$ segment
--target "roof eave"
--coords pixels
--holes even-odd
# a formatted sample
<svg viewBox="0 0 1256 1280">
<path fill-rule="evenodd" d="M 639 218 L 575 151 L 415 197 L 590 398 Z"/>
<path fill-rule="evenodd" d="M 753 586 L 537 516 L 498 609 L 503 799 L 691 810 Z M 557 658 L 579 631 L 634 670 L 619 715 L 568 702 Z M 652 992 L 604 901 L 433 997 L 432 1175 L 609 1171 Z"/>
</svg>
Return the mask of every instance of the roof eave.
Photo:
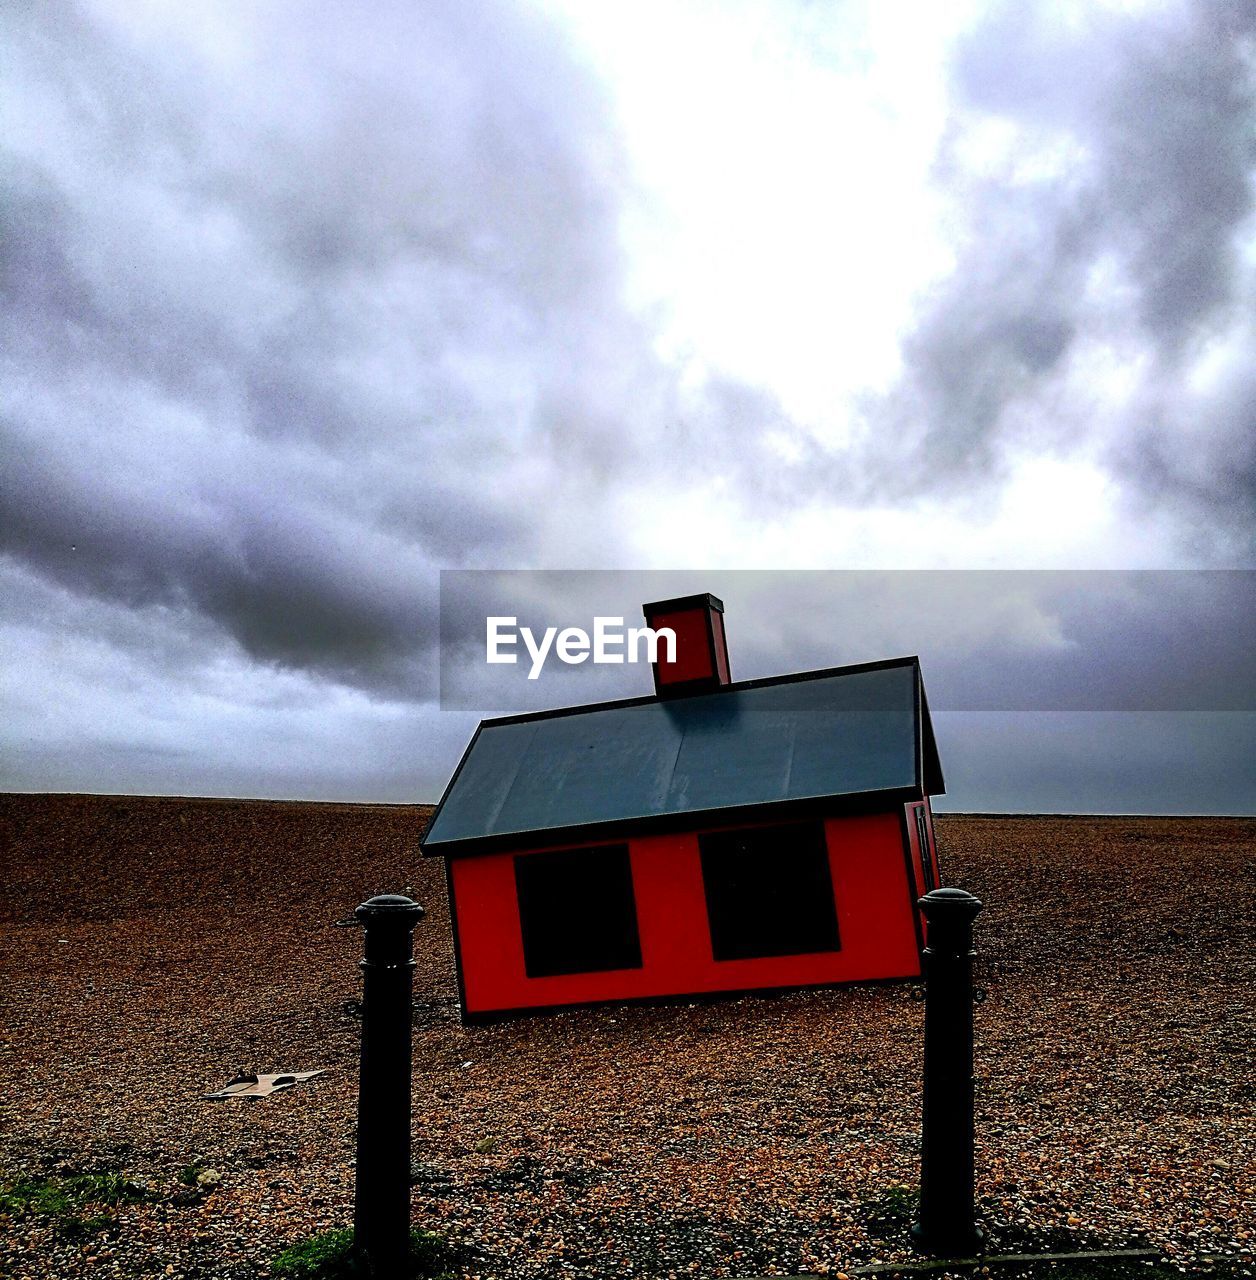
<svg viewBox="0 0 1256 1280">
<path fill-rule="evenodd" d="M 874 791 L 770 801 L 712 809 L 648 815 L 602 822 L 518 832 L 500 833 L 430 844 L 424 839 L 420 845 L 422 855 L 430 857 L 459 857 L 510 851 L 540 850 L 566 845 L 612 841 L 615 837 L 655 835 L 818 816 L 844 816 L 888 810 L 923 796 L 918 784 Z"/>
<path fill-rule="evenodd" d="M 946 789 L 922 675 L 920 678 L 920 707 L 921 715 L 920 734 L 921 756 L 921 788 L 924 793 L 930 795 L 944 794 Z"/>
</svg>

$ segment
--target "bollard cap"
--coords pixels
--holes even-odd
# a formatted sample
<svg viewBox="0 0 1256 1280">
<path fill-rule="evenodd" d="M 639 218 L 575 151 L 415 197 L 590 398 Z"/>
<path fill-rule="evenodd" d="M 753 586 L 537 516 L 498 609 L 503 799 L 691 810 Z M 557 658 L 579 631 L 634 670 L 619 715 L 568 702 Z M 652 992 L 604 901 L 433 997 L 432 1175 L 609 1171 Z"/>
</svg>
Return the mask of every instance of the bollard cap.
<svg viewBox="0 0 1256 1280">
<path fill-rule="evenodd" d="M 983 908 L 983 902 L 963 889 L 948 887 L 933 890 L 919 899 L 917 904 L 923 911 L 927 920 L 972 920 Z"/>
<path fill-rule="evenodd" d="M 354 913 L 360 923 L 364 925 L 386 920 L 411 927 L 424 917 L 425 912 L 423 907 L 409 898 L 401 895 L 388 894 L 374 897 L 358 906 Z"/>
</svg>

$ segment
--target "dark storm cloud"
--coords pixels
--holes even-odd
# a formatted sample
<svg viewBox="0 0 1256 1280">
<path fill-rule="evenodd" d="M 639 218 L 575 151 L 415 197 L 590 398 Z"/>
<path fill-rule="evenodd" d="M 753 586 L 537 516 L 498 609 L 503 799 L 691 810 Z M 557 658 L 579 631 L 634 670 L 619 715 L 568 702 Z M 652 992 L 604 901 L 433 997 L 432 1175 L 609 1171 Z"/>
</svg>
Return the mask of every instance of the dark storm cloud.
<svg viewBox="0 0 1256 1280">
<path fill-rule="evenodd" d="M 626 182 L 602 98 L 550 29 L 501 5 L 308 6 L 268 18 L 223 15 L 225 55 L 160 32 L 122 31 L 66 5 L 12 16 L 14 127 L 6 155 L 10 401 L 3 427 L 16 478 L 6 550 L 64 583 L 124 600 L 190 602 L 254 655 L 409 691 L 432 636 L 432 573 L 437 565 L 526 562 L 542 552 L 547 523 L 613 562 L 624 533 L 585 513 L 653 472 L 678 485 L 732 473 L 764 513 L 823 491 L 848 503 L 905 499 L 938 486 L 983 484 L 1018 443 L 1067 446 L 1096 431 L 1138 499 L 1181 505 L 1197 521 L 1200 548 L 1239 549 L 1251 524 L 1256 360 L 1241 342 L 1207 386 L 1188 385 L 1182 362 L 1242 308 L 1235 236 L 1252 200 L 1251 7 L 1217 2 L 1141 15 L 1106 14 L 1073 31 L 1040 5 L 999 5 L 962 43 L 953 62 L 957 103 L 939 174 L 967 216 L 961 255 L 905 340 L 903 385 L 869 409 L 868 441 L 836 456 L 802 443 L 802 464 L 782 463 L 764 444 L 769 433 L 798 434 L 772 393 L 716 374 L 688 410 L 622 301 L 617 224 Z M 1097 425 L 1055 391 L 1071 359 L 1114 334 L 1148 360 L 1124 419 Z M 965 142 L 993 119 L 1016 130 L 1015 152 L 988 171 L 963 160 Z M 1090 287 L 1104 263 L 1117 274 L 1111 291 Z M 1044 175 L 1016 176 L 1016 165 L 1046 157 Z"/>
<path fill-rule="evenodd" d="M 620 406 L 633 381 L 648 376 L 645 339 L 619 303 L 619 160 L 600 96 L 550 30 L 502 5 L 302 5 L 272 16 L 221 13 L 222 41 L 183 42 L 176 30 L 119 29 L 70 5 L 10 13 L 9 138 L 5 151 L 7 401 L 2 433 L 11 468 L 3 550 L 62 585 L 137 606 L 166 603 L 199 611 L 253 656 L 415 696 L 429 693 L 436 565 L 524 559 L 534 553 L 555 476 L 566 472 L 596 490 L 630 449 Z"/>
<path fill-rule="evenodd" d="M 569 666 L 550 658 L 537 681 L 529 681 L 523 646 L 518 665 L 488 666 L 485 661 L 485 616 L 512 615 L 538 633 L 547 625 L 590 628 L 593 615 L 622 616 L 629 626 L 640 625 L 642 602 L 708 589 L 722 597 L 734 679 L 749 679 L 918 652 L 948 787 L 939 808 L 993 811 L 1199 813 L 1250 813 L 1256 790 L 1256 657 L 1249 639 L 1256 621 L 1256 570 L 1178 571 L 551 572 L 535 573 L 450 572 L 442 574 L 441 706 L 483 716 L 645 695 L 652 690 L 649 669 L 641 665 Z"/>
<path fill-rule="evenodd" d="M 1045 258 L 1064 265 L 1111 248 L 1124 260 L 1144 330 L 1162 347 L 1173 351 L 1233 297 L 1236 261 L 1235 229 L 1252 208 L 1251 176 L 1256 159 L 1250 38 L 1256 33 L 1256 16 L 1243 0 L 1195 0 L 1188 6 L 1154 10 L 1136 17 L 1114 13 L 1088 15 L 1073 28 L 1052 21 L 1046 7 L 1004 4 L 958 49 L 954 77 L 964 109 L 1014 121 L 1031 139 L 1073 140 L 1084 150 L 1076 159 L 1074 202 L 1066 198 L 1071 182 L 1058 184 L 1063 203 L 1054 217 L 1071 212 L 1076 234 L 1047 243 Z"/>
<path fill-rule="evenodd" d="M 934 725 L 946 776 L 947 794 L 936 802 L 937 809 L 953 811 L 1186 814 L 1250 814 L 1256 785 L 1251 762 L 1256 756 L 1256 715 L 1225 713 L 1060 713 L 939 713 Z"/>
<path fill-rule="evenodd" d="M 411 800 L 437 793 L 468 732 L 467 717 L 423 714 L 418 708 L 341 686 L 322 677 L 258 662 L 224 647 L 217 627 L 193 609 L 167 605 L 130 606 L 65 588 L 0 559 L 0 591 L 12 609 L 2 634 L 7 663 L 0 672 L 6 715 L 6 750 L 0 753 L 0 789 L 57 790 Z"/>
<path fill-rule="evenodd" d="M 623 562 L 637 494 L 656 482 L 706 495 L 726 479 L 731 528 L 740 502 L 766 520 L 810 502 L 911 507 L 936 489 L 991 491 L 1016 447 L 1050 451 L 1097 439 L 1133 501 L 1173 506 L 1192 528 L 1199 560 L 1241 560 L 1250 547 L 1256 390 L 1251 291 L 1235 246 L 1252 202 L 1251 8 L 1213 4 L 1093 18 L 1085 31 L 1061 28 L 1048 5 L 1000 5 L 973 30 L 954 62 L 956 102 L 937 177 L 960 215 L 956 267 L 926 298 L 905 344 L 903 385 L 866 406 L 867 430 L 845 454 L 813 448 L 772 391 L 717 372 L 692 396 L 625 303 L 619 229 L 631 188 L 606 100 L 552 25 L 505 2 L 326 3 L 181 12 L 97 5 L 11 6 L 4 14 L 3 403 L 0 432 L 6 467 L 0 570 L 14 652 L 7 786 L 434 799 L 474 719 L 418 706 L 437 692 L 437 569 L 455 566 Z M 1084 673 L 1114 706 L 1217 705 L 1217 679 L 1195 686 L 1174 670 L 1209 622 L 1221 640 L 1236 633 L 1234 612 L 1217 587 L 1176 597 L 1161 629 L 1146 596 L 1124 607 L 993 608 L 979 645 L 936 643 L 932 689 L 983 670 L 995 701 L 1017 691 L 1028 626 L 1060 622 L 1067 647 L 1048 653 L 1034 697 L 1058 699 Z M 927 648 L 918 623 L 896 633 L 881 607 L 836 591 L 824 600 L 766 592 L 760 623 L 734 632 L 734 664 L 743 676 Z M 1114 418 L 1059 391 L 1074 362 L 1106 342 L 1132 362 L 1135 387 Z M 1015 154 L 987 165 L 972 158 L 972 140 L 993 120 L 1011 127 Z M 1115 621 L 1150 655 L 1135 688 L 1122 683 Z M 621 606 L 631 623 L 642 599 L 721 587 L 704 578 L 633 593 Z M 472 662 L 479 622 L 464 610 L 459 642 Z M 1187 376 L 1202 345 L 1216 346 L 1209 378 Z M 1220 641 L 1217 673 L 1251 674 Z M 794 442 L 800 463 L 770 447 L 773 433 Z M 600 595 L 584 593 L 581 616 L 604 608 Z"/>
<path fill-rule="evenodd" d="M 651 692 L 651 678 L 645 665 L 567 665 L 550 653 L 537 680 L 529 680 L 530 659 L 522 641 L 515 646 L 516 664 L 487 665 L 486 618 L 505 615 L 540 638 L 547 627 L 591 629 L 594 616 L 622 618 L 627 627 L 642 626 L 642 604 L 707 590 L 723 600 L 730 656 L 736 678 L 754 678 L 918 653 L 933 709 L 968 711 L 1233 711 L 1256 712 L 1256 654 L 1249 640 L 1256 623 L 1256 570 L 1086 571 L 867 571 L 549 572 L 448 571 L 441 575 L 441 701 L 444 706 L 489 712 L 537 709 Z"/>
<path fill-rule="evenodd" d="M 1256 352 L 1250 329 L 1256 303 L 1239 239 L 1254 210 L 1256 163 L 1256 9 L 1242 0 L 1198 0 L 1138 14 L 1088 10 L 1070 25 L 1048 4 L 1000 3 L 959 46 L 952 66 L 956 103 L 937 176 L 963 209 L 963 240 L 954 269 L 930 297 L 906 344 L 904 385 L 874 416 L 908 453 L 895 455 L 896 468 L 915 486 L 962 484 L 1000 467 L 1010 447 L 1055 448 L 1106 439 L 1107 459 L 1133 503 L 1167 503 L 1203 526 L 1201 545 L 1244 559 L 1252 555 L 1256 486 Z M 1138 383 L 1123 411 L 1079 402 L 1061 389 L 1070 364 L 1111 343 Z M 1208 346 L 1230 342 L 1211 386 L 1193 384 L 1189 366 Z M 1006 154 L 974 161 L 972 147 L 993 147 L 988 130 L 1011 129 Z"/>
<path fill-rule="evenodd" d="M 5 550 L 68 587 L 137 607 L 167 603 L 191 607 L 225 628 L 250 656 L 326 671 L 352 681 L 418 689 L 418 659 L 428 659 L 436 638 L 431 593 L 415 559 L 379 539 L 373 547 L 363 530 L 336 528 L 326 514 L 291 501 L 282 509 L 244 488 L 231 494 L 211 512 L 184 509 L 181 497 L 108 478 L 53 471 L 47 457 L 35 459 L 13 446 L 8 469 L 15 499 L 4 532 Z"/>
<path fill-rule="evenodd" d="M 1249 250 L 1256 198 L 1256 8 L 1244 0 L 1195 0 L 1143 10 L 1084 9 L 1070 20 L 1053 4 L 998 0 L 955 45 L 950 65 L 951 106 L 933 177 L 948 206 L 955 260 L 944 276 L 923 292 L 901 343 L 902 373 L 891 391 L 861 396 L 852 443 L 836 449 L 816 442 L 791 423 L 772 392 L 713 377 L 676 437 L 694 455 L 731 474 L 759 509 L 831 500 L 910 506 L 925 495 L 978 500 L 996 490 L 1016 462 L 1028 456 L 1091 457 L 1115 479 L 1128 518 L 1163 509 L 1174 516 L 1187 557 L 1248 564 L 1256 550 L 1256 280 Z M 796 458 L 787 461 L 762 446 L 772 431 L 792 437 Z"/>
</svg>

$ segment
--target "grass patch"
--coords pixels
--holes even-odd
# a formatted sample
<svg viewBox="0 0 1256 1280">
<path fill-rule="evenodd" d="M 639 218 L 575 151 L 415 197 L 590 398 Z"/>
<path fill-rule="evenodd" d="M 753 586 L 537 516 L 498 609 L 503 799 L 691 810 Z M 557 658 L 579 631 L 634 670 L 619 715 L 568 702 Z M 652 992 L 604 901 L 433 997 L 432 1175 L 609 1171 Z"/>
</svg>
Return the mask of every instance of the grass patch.
<svg viewBox="0 0 1256 1280">
<path fill-rule="evenodd" d="M 65 1177 L 21 1178 L 4 1186 L 0 1193 L 0 1212 L 15 1216 L 29 1214 L 45 1217 L 55 1217 L 89 1204 L 116 1206 L 143 1202 L 152 1199 L 151 1193 L 117 1173 L 77 1174 Z"/>
<path fill-rule="evenodd" d="M 116 1221 L 112 1215 L 96 1213 L 83 1216 L 85 1209 L 147 1202 L 154 1198 L 150 1192 L 116 1172 L 95 1174 L 75 1174 L 62 1177 L 21 1177 L 0 1187 L 0 1213 L 11 1218 L 32 1217 L 50 1221 L 59 1233 L 70 1239 L 83 1239 L 109 1229 Z"/>
<path fill-rule="evenodd" d="M 860 1201 L 861 1219 L 869 1235 L 882 1239 L 891 1240 L 906 1236 L 915 1217 L 918 1206 L 918 1189 L 905 1184 L 893 1184 L 876 1196 Z"/>
<path fill-rule="evenodd" d="M 362 1280 L 370 1274 L 353 1252 L 354 1233 L 350 1227 L 319 1234 L 292 1245 L 277 1257 L 271 1267 L 271 1275 L 285 1280 Z M 435 1233 L 411 1231 L 408 1276 L 425 1280 L 454 1280 L 460 1251 Z"/>
</svg>

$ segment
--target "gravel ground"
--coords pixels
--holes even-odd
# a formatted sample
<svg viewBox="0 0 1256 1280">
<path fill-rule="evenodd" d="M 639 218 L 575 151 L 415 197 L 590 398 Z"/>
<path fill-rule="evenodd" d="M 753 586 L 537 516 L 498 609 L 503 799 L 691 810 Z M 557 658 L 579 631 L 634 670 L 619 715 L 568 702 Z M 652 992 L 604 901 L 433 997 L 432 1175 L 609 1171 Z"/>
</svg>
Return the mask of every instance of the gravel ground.
<svg viewBox="0 0 1256 1280">
<path fill-rule="evenodd" d="M 374 892 L 409 891 L 429 909 L 416 937 L 414 1213 L 418 1224 L 467 1245 L 467 1275 L 511 1277 L 821 1274 L 910 1257 L 903 1233 L 917 1168 L 921 1009 L 909 985 L 869 986 L 709 1003 L 578 1011 L 464 1030 L 458 1020 L 442 869 L 415 852 L 427 808 L 125 798 L 0 796 L 4 855 L 0 902 L 4 1037 L 0 1059 L 0 1181 L 119 1172 L 139 1188 L 140 1202 L 76 1210 L 85 1227 L 52 1213 L 0 1212 L 0 1274 L 10 1278 L 125 1275 L 254 1278 L 288 1242 L 351 1220 L 360 933 L 333 925 Z M 979 1191 L 986 1220 L 1003 1246 L 1151 1243 L 1188 1271 L 1219 1257 L 1233 1274 L 1251 1274 L 1256 1227 L 1253 906 L 1254 820 L 947 816 L 938 820 L 945 878 L 981 896 L 979 980 L 989 992 L 978 1012 Z M 200 1098 L 237 1072 L 318 1069 L 329 1074 L 270 1099 L 213 1103 Z"/>
</svg>

